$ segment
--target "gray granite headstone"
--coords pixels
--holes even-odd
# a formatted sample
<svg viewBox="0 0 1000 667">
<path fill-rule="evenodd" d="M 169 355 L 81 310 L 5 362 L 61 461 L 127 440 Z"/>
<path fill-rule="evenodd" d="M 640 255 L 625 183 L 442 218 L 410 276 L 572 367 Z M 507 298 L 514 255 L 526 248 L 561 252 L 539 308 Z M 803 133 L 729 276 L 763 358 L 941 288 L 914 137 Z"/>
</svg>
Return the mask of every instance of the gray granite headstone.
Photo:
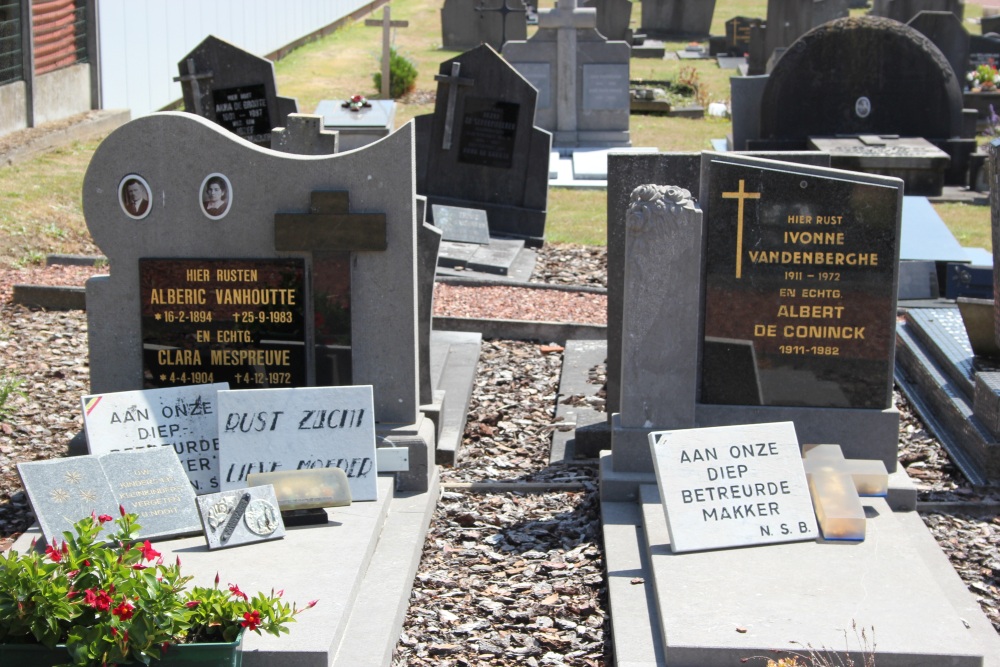
<svg viewBox="0 0 1000 667">
<path fill-rule="evenodd" d="M 270 147 L 272 127 L 285 126 L 288 113 L 298 110 L 294 100 L 282 99 L 278 97 L 273 63 L 214 36 L 210 35 L 178 62 L 179 76 L 175 79 L 181 81 L 186 111 L 208 119 L 252 143 Z"/>
<path fill-rule="evenodd" d="M 218 431 L 216 401 L 217 391 L 230 388 L 226 382 L 208 385 L 192 385 L 83 396 L 81 401 L 89 453 L 99 455 L 115 451 L 124 451 L 154 447 L 165 447 L 175 451 L 196 493 L 206 493 L 218 490 Z"/>
<path fill-rule="evenodd" d="M 550 90 L 549 95 L 541 94 L 535 119 L 539 126 L 553 133 L 553 146 L 559 148 L 594 147 L 626 147 L 631 145 L 629 134 L 629 66 L 631 49 L 624 41 L 608 41 L 597 29 L 596 9 L 577 7 L 577 0 L 559 0 L 555 9 L 539 11 L 539 29 L 528 41 L 511 41 L 504 45 L 503 57 L 537 88 Z M 588 102 L 587 93 L 598 95 L 600 102 Z"/>
<path fill-rule="evenodd" d="M 499 52 L 506 41 L 515 40 L 524 40 L 527 36 L 527 10 L 522 0 L 478 0 L 477 11 L 481 18 L 479 23 L 481 31 L 479 41 L 490 46 Z"/>
<path fill-rule="evenodd" d="M 967 70 L 970 50 L 970 35 L 959 19 L 951 12 L 921 11 L 909 21 L 908 25 L 927 37 L 940 50 L 951 65 L 954 73 L 959 82 L 963 82 Z"/>
<path fill-rule="evenodd" d="M 99 456 L 89 455 L 18 464 L 18 469 L 43 534 L 50 543 L 72 529 L 72 524 L 92 513 L 119 517 L 119 506 L 138 516 L 137 521 L 141 527 L 135 536 L 141 538 L 168 537 L 201 532 L 195 502 L 195 494 L 177 457 L 170 448 L 156 447 L 148 449 L 107 453 Z M 114 527 L 109 521 L 104 529 L 104 535 Z"/>
<path fill-rule="evenodd" d="M 416 117 L 417 157 L 417 193 L 426 196 L 431 207 L 442 205 L 482 210 L 486 212 L 491 234 L 525 239 L 531 244 L 540 245 L 544 235 L 548 165 L 551 135 L 533 124 L 537 93 L 526 80 L 488 45 L 483 45 L 441 64 L 438 76 L 438 89 L 434 113 Z"/>
<path fill-rule="evenodd" d="M 801 36 L 813 28 L 835 19 L 844 18 L 849 15 L 846 0 L 769 0 L 766 25 L 766 55 L 767 59 L 777 49 L 790 46 Z"/>
<path fill-rule="evenodd" d="M 703 36 L 709 34 L 715 7 L 717 0 L 646 0 L 642 3 L 641 31 L 652 38 L 661 38 L 683 36 Z"/>
<path fill-rule="evenodd" d="M 189 338 L 179 339 L 162 356 L 175 367 L 177 380 L 202 381 L 202 373 L 236 370 L 242 383 L 231 387 L 296 386 L 285 362 L 302 358 L 306 385 L 331 376 L 332 355 L 345 358 L 341 368 L 353 384 L 372 384 L 379 421 L 385 424 L 415 424 L 418 420 L 418 345 L 412 127 L 406 127 L 380 142 L 348 154 L 318 157 L 280 153 L 249 145 L 205 120 L 189 114 L 169 112 L 142 117 L 119 128 L 101 143 L 90 164 L 83 186 L 83 210 L 94 241 L 109 258 L 111 273 L 87 282 L 91 383 L 93 393 L 141 389 L 158 378 L 144 376 L 143 313 L 173 314 L 173 323 L 160 322 L 177 328 L 181 312 L 194 321 Z M 299 316 L 291 305 L 254 306 L 254 301 L 293 299 L 305 309 L 349 304 L 349 345 L 345 347 L 334 338 L 317 340 L 317 327 L 325 337 L 330 323 Z M 154 194 L 152 209 L 141 225 L 123 213 L 116 194 L 119 181 L 129 173 L 143 174 Z M 193 269 L 179 271 L 160 295 L 182 303 L 155 305 L 141 301 L 140 264 L 151 259 Z M 225 174 L 232 187 L 228 213 L 219 220 L 206 217 L 200 199 L 201 182 L 211 173 Z M 254 336 L 264 318 L 269 328 L 298 326 L 295 336 L 278 346 Z M 300 276 L 302 270 L 312 273 L 311 290 Z M 192 366 L 197 353 L 209 368 Z M 349 275 L 348 292 L 339 282 Z M 207 289 L 205 278 L 220 284 Z"/>
<path fill-rule="evenodd" d="M 209 550 L 238 546 L 282 538 L 286 533 L 273 486 L 268 484 L 198 496 L 197 505 Z"/>
<path fill-rule="evenodd" d="M 490 243 L 489 230 L 486 214 L 484 210 L 438 205 L 433 205 L 432 209 L 434 225 L 440 229 L 442 234 L 441 240 L 448 242 L 468 243 L 485 245 Z"/>
<path fill-rule="evenodd" d="M 482 15 L 476 10 L 481 0 L 445 0 L 440 11 L 442 34 L 442 47 L 447 50 L 464 51 L 475 47 L 482 43 L 481 32 Z"/>
</svg>

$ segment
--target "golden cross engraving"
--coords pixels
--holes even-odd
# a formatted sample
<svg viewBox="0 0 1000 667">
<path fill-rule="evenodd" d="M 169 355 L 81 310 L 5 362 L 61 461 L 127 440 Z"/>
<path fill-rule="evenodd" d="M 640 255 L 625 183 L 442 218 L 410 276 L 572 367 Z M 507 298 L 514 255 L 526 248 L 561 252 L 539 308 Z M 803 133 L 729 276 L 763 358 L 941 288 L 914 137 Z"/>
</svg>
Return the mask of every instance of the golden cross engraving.
<svg viewBox="0 0 1000 667">
<path fill-rule="evenodd" d="M 736 268 L 735 277 L 741 280 L 742 268 L 742 252 L 743 238 L 744 216 L 744 201 L 747 199 L 760 199 L 762 193 L 749 193 L 744 191 L 745 183 L 744 179 L 739 179 L 739 190 L 736 192 L 722 192 L 722 198 L 727 199 L 738 199 L 738 218 L 736 258 Z"/>
</svg>

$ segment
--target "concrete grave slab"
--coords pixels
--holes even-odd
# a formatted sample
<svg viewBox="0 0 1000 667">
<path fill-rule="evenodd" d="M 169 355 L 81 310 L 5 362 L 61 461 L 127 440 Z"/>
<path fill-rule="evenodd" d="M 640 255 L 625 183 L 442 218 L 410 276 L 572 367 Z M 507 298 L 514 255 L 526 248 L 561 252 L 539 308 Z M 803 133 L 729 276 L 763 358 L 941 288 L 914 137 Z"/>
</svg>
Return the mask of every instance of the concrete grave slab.
<svg viewBox="0 0 1000 667">
<path fill-rule="evenodd" d="M 372 143 L 389 135 L 393 131 L 396 106 L 393 100 L 368 100 L 368 106 L 355 111 L 344 107 L 345 100 L 321 100 L 313 114 L 323 117 L 323 130 L 338 132 L 339 144 L 338 150 L 342 152 L 356 149 Z"/>
</svg>

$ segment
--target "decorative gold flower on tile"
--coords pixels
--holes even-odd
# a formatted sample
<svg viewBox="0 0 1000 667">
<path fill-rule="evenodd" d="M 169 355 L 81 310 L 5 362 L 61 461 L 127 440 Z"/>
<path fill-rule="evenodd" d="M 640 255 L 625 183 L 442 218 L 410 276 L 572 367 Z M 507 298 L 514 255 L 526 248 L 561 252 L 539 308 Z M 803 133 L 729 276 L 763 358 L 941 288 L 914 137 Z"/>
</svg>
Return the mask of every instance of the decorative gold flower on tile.
<svg viewBox="0 0 1000 667">
<path fill-rule="evenodd" d="M 57 503 L 61 503 L 70 500 L 70 494 L 64 489 L 59 488 L 51 491 L 50 496 L 53 501 Z"/>
</svg>

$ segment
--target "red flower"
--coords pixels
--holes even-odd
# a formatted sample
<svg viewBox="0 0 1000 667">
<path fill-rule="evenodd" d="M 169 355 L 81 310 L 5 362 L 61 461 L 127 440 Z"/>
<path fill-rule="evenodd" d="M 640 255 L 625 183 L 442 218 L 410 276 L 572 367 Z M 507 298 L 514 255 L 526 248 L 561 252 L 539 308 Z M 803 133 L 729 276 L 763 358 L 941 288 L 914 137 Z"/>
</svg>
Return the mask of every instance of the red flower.
<svg viewBox="0 0 1000 667">
<path fill-rule="evenodd" d="M 200 604 L 200 600 L 192 600 L 188 602 L 184 605 L 188 608 L 194 608 L 196 607 Z"/>
<path fill-rule="evenodd" d="M 119 507 L 119 511 L 121 516 L 124 517 L 126 514 L 126 512 L 123 506 L 123 505 L 120 504 Z"/>
<path fill-rule="evenodd" d="M 229 584 L 229 590 L 233 597 L 242 597 L 243 600 L 248 600 L 248 596 L 238 588 L 237 584 Z"/>
<path fill-rule="evenodd" d="M 112 610 L 112 613 L 123 621 L 131 619 L 133 615 L 134 606 L 126 600 L 123 600 L 119 605 Z"/>
<path fill-rule="evenodd" d="M 137 548 L 142 552 L 143 560 L 151 561 L 155 558 L 161 555 L 160 552 L 156 551 L 152 546 L 149 540 L 146 540 L 141 547 L 137 545 Z"/>
<path fill-rule="evenodd" d="M 147 569 L 147 566 L 145 566 L 139 563 L 132 565 L 132 569 L 135 570 L 142 570 Z"/>
<path fill-rule="evenodd" d="M 59 550 L 54 548 L 53 546 L 49 545 L 46 549 L 45 553 L 52 561 L 57 563 L 62 560 L 63 554 Z"/>
<path fill-rule="evenodd" d="M 251 612 L 247 612 L 243 614 L 244 620 L 240 622 L 241 625 L 249 630 L 254 631 L 260 626 L 260 611 L 254 610 Z"/>
<path fill-rule="evenodd" d="M 108 593 L 106 591 L 102 590 L 95 592 L 94 589 L 87 589 L 85 592 L 85 604 L 89 605 L 100 611 L 106 611 L 110 608 L 112 600 Z"/>
<path fill-rule="evenodd" d="M 307 607 L 304 608 L 309 609 L 313 607 L 318 603 L 318 599 L 314 599 L 316 600 L 309 601 L 306 606 Z"/>
<path fill-rule="evenodd" d="M 102 514 L 97 517 L 97 520 L 102 524 L 114 520 L 111 516 L 106 514 Z"/>
</svg>

